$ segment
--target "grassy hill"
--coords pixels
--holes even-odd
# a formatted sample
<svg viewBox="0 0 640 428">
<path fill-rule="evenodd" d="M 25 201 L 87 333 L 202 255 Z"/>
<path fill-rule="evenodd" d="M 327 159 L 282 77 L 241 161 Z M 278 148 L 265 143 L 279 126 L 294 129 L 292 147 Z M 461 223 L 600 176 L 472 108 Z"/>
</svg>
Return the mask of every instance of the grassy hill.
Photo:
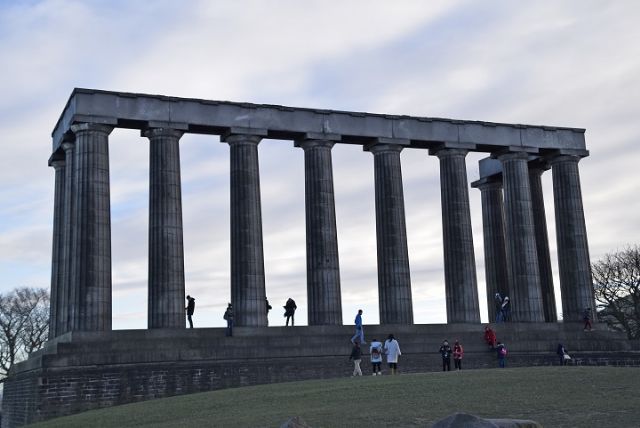
<svg viewBox="0 0 640 428">
<path fill-rule="evenodd" d="M 313 427 L 427 426 L 432 422 L 456 411 L 468 412 L 483 417 L 509 417 L 535 420 L 547 427 L 640 427 L 640 368 L 588 367 L 533 367 L 529 368 L 475 370 L 455 372 L 337 379 L 286 383 L 230 389 L 175 397 L 119 406 L 51 420 L 33 427 L 174 427 L 181 426 L 204 427 L 277 427 L 291 416 L 300 416 Z"/>
</svg>

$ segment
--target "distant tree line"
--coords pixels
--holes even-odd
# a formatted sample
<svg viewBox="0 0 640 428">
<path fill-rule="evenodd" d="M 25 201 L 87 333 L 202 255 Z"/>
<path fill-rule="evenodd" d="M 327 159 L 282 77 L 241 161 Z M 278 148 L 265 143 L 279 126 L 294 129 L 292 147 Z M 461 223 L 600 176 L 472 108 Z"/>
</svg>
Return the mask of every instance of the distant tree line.
<svg viewBox="0 0 640 428">
<path fill-rule="evenodd" d="M 13 364 L 26 359 L 29 354 L 41 348 L 48 338 L 49 308 L 50 299 L 48 291 L 42 288 L 21 287 L 0 295 L 0 383 L 4 378 Z"/>
<path fill-rule="evenodd" d="M 612 328 L 626 333 L 629 339 L 640 339 L 640 245 L 635 245 L 619 251 L 605 255 L 603 258 L 592 264 L 592 270 L 598 317 L 600 321 L 605 322 Z"/>
</svg>

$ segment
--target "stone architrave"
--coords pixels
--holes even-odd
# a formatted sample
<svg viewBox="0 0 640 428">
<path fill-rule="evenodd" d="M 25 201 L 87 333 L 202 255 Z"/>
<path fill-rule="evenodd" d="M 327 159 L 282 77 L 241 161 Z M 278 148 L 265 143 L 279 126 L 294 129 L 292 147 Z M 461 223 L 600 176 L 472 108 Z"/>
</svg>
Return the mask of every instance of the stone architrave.
<svg viewBox="0 0 640 428">
<path fill-rule="evenodd" d="M 482 179 L 471 185 L 480 189 L 482 209 L 486 287 L 489 322 L 496 321 L 497 312 L 498 310 L 494 294 L 499 293 L 501 297 L 511 295 L 509 281 L 510 276 L 508 267 L 505 237 L 504 206 L 501 179 Z"/>
<path fill-rule="evenodd" d="M 148 328 L 185 328 L 185 283 L 181 183 L 179 140 L 184 131 L 167 128 L 152 128 L 143 133 L 150 140 L 149 247 Z"/>
<path fill-rule="evenodd" d="M 528 167 L 528 154 L 524 152 L 507 152 L 498 156 L 503 168 L 504 200 L 506 227 L 506 234 L 509 268 L 512 274 L 511 293 L 511 316 L 513 321 L 522 322 L 544 322 L 540 281 L 531 195 Z"/>
<path fill-rule="evenodd" d="M 65 178 L 66 176 L 64 156 L 56 152 L 50 159 L 49 165 L 54 168 L 55 172 L 54 203 L 52 253 L 51 287 L 50 300 L 49 335 L 49 339 L 55 338 L 59 333 L 59 329 L 61 309 L 64 305 L 64 292 L 62 289 L 65 281 L 64 270 L 63 248 L 64 240 L 64 212 L 65 190 Z"/>
<path fill-rule="evenodd" d="M 307 139 L 296 142 L 296 146 L 300 147 L 304 150 L 305 164 L 305 197 L 306 231 L 307 285 L 308 313 L 308 325 L 342 325 L 342 315 L 339 260 L 331 152 L 334 142 L 321 139 Z"/>
<path fill-rule="evenodd" d="M 265 303 L 265 283 L 259 169 L 258 154 L 258 145 L 262 138 L 260 135 L 232 133 L 224 136 L 222 140 L 230 145 L 230 185 L 231 257 L 231 298 L 234 309 L 234 321 L 237 326 L 267 326 L 267 317 Z"/>
<path fill-rule="evenodd" d="M 529 172 L 534 224 L 540 276 L 543 309 L 546 322 L 557 322 L 557 317 L 551 260 L 545 210 L 541 177 L 545 169 L 544 165 L 537 161 L 529 162 Z"/>
<path fill-rule="evenodd" d="M 73 201 L 72 217 L 73 239 L 70 252 L 71 258 L 71 285 L 75 288 L 74 317 L 71 329 L 83 331 L 100 331 L 111 330 L 112 320 L 111 231 L 110 208 L 109 155 L 108 137 L 113 128 L 109 126 L 89 123 L 83 123 L 71 126 L 71 130 L 75 135 Z"/>
<path fill-rule="evenodd" d="M 583 311 L 587 308 L 591 308 L 592 314 L 595 309 L 595 304 L 585 221 L 583 207 L 578 164 L 580 156 L 558 154 L 550 159 L 552 170 L 559 272 L 562 295 L 563 313 L 563 321 L 581 321 Z"/>
<path fill-rule="evenodd" d="M 364 148 L 374 154 L 374 163 L 376 224 L 378 279 L 379 307 L 381 324 L 413 324 L 412 294 L 407 239 L 400 152 L 404 149 L 402 145 L 394 144 L 375 143 Z"/>
<path fill-rule="evenodd" d="M 447 323 L 479 323 L 480 319 L 474 251 L 470 212 L 468 186 L 465 157 L 468 150 L 444 148 L 436 150 L 434 154 L 440 159 L 440 171 L 443 229 L 444 258 L 445 268 L 445 283 L 447 314 Z"/>
</svg>

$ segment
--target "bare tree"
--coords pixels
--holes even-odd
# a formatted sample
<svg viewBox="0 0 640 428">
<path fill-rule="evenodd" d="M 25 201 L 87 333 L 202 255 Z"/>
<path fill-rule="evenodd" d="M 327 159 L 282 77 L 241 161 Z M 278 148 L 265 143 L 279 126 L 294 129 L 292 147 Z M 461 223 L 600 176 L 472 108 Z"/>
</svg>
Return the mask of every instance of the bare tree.
<svg viewBox="0 0 640 428">
<path fill-rule="evenodd" d="M 13 364 L 27 358 L 29 354 L 41 348 L 47 339 L 48 333 L 49 307 L 49 294 L 45 289 L 37 288 L 22 287 L 5 294 L 0 294 L 0 377 L 4 378 Z"/>
<path fill-rule="evenodd" d="M 608 323 L 614 329 L 625 332 L 630 340 L 640 338 L 640 246 L 636 245 L 614 253 L 608 254 L 592 265 L 595 295 L 599 310 L 598 315 L 601 320 Z"/>
</svg>

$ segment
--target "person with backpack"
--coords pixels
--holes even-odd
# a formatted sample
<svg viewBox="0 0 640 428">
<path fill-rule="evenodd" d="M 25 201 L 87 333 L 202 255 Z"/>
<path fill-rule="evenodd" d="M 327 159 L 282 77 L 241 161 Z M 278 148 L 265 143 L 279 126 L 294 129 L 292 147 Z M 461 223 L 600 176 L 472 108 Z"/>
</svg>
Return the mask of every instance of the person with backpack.
<svg viewBox="0 0 640 428">
<path fill-rule="evenodd" d="M 230 337 L 232 336 L 233 331 L 234 317 L 233 308 L 231 303 L 228 303 L 228 306 L 223 316 L 223 317 L 227 322 L 227 327 L 225 332 L 225 336 Z"/>
<path fill-rule="evenodd" d="M 464 351 L 462 346 L 457 339 L 454 344 L 453 351 L 453 353 L 454 365 L 457 370 L 461 370 L 461 361 L 463 357 Z"/>
<path fill-rule="evenodd" d="M 505 362 L 507 354 L 507 349 L 505 345 L 502 342 L 498 341 L 498 343 L 496 347 L 496 350 L 500 368 L 505 368 Z"/>
<path fill-rule="evenodd" d="M 450 371 L 450 363 L 451 351 L 452 351 L 450 346 L 448 340 L 445 339 L 442 343 L 442 344 L 439 350 L 440 353 L 442 358 L 442 363 L 443 371 Z"/>
<path fill-rule="evenodd" d="M 354 342 L 354 345 L 349 359 L 354 361 L 354 370 L 352 376 L 353 377 L 358 376 L 362 376 L 362 372 L 360 367 L 362 351 L 358 342 Z"/>
<path fill-rule="evenodd" d="M 383 346 L 381 342 L 374 338 L 370 346 L 370 353 L 371 357 L 372 369 L 373 370 L 372 375 L 382 375 L 381 368 L 382 358 Z"/>
</svg>

